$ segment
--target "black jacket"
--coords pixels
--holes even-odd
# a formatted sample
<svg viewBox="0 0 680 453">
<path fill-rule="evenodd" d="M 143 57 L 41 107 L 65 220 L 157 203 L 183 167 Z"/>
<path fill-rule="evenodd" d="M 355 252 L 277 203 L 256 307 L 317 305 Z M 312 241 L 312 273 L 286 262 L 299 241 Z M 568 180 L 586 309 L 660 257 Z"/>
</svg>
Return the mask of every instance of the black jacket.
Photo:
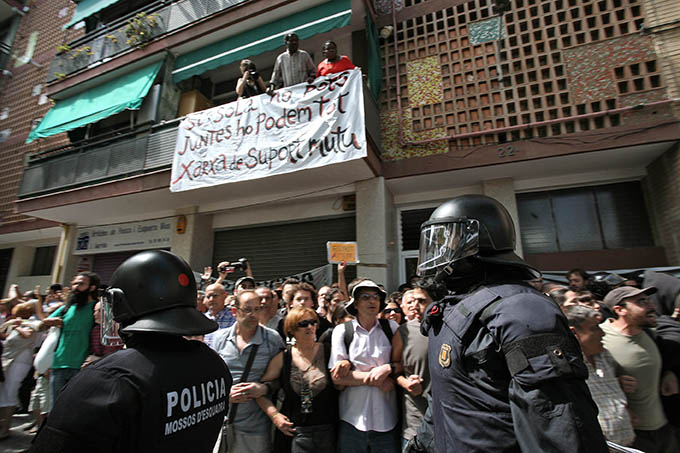
<svg viewBox="0 0 680 453">
<path fill-rule="evenodd" d="M 226 414 L 232 378 L 223 360 L 203 343 L 172 336 L 156 334 L 135 335 L 134 345 L 125 350 L 119 351 L 81 370 L 68 384 L 58 398 L 46 422 L 35 439 L 30 452 L 70 453 L 75 452 L 145 452 L 211 452 Z"/>
</svg>

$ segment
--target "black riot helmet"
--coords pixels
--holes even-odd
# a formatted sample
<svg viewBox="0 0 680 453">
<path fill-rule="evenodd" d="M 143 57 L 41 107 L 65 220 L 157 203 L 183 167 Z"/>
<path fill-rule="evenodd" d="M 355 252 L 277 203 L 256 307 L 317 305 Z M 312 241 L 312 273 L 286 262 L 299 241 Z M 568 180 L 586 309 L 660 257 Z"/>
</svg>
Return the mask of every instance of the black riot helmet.
<svg viewBox="0 0 680 453">
<path fill-rule="evenodd" d="M 528 280 L 540 278 L 540 273 L 514 253 L 515 245 L 515 228 L 510 214 L 497 200 L 483 195 L 464 195 L 452 199 L 440 205 L 421 227 L 421 238 L 418 271 L 420 276 L 434 276 L 439 280 L 459 276 L 465 267 L 462 261 L 473 257 L 480 262 L 500 266 L 510 266 L 521 273 Z"/>
<path fill-rule="evenodd" d="M 155 250 L 138 253 L 121 264 L 112 276 L 111 285 L 105 292 L 104 301 L 111 313 L 114 321 L 120 324 L 120 331 L 124 333 L 141 332 L 154 332 L 175 335 L 201 335 L 217 330 L 217 323 L 207 318 L 196 309 L 196 283 L 192 270 L 182 258 L 168 251 Z"/>
</svg>

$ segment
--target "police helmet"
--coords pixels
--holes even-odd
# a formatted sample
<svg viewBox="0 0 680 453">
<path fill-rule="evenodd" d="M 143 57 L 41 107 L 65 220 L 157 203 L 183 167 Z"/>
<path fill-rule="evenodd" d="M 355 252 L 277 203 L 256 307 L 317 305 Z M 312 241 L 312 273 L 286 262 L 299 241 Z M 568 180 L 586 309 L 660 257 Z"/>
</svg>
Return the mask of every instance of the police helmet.
<svg viewBox="0 0 680 453">
<path fill-rule="evenodd" d="M 217 323 L 209 319 L 196 309 L 196 283 L 192 270 L 182 258 L 168 251 L 154 250 L 139 253 L 124 261 L 113 274 L 110 287 L 105 291 L 104 302 L 109 305 L 114 320 L 120 324 L 120 331 L 124 333 L 139 332 L 154 332 L 175 335 L 200 335 L 215 331 L 218 327 Z"/>
<path fill-rule="evenodd" d="M 421 227 L 421 235 L 418 272 L 422 276 L 435 276 L 438 280 L 458 274 L 456 263 L 470 257 L 475 257 L 479 261 L 494 265 L 509 266 L 521 271 L 527 280 L 540 278 L 540 273 L 514 253 L 515 245 L 515 229 L 510 213 L 496 200 L 484 195 L 463 195 L 445 202 L 438 207 Z"/>
</svg>

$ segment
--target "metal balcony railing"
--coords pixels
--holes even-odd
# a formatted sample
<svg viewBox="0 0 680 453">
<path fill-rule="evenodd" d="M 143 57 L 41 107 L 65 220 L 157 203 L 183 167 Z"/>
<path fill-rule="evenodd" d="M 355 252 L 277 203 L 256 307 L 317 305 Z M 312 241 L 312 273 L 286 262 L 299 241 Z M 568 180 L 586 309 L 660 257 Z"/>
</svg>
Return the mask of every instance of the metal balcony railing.
<svg viewBox="0 0 680 453">
<path fill-rule="evenodd" d="M 116 132 L 68 145 L 50 149 L 31 155 L 24 170 L 22 182 L 19 191 L 19 198 L 26 198 L 109 181 L 114 181 L 126 177 L 171 168 L 176 144 L 178 126 L 183 117 L 156 125 L 141 125 L 132 130 Z M 381 129 L 378 105 L 370 91 L 364 83 L 364 107 L 366 135 L 374 142 L 377 154 L 381 156 Z"/>
<path fill-rule="evenodd" d="M 154 39 L 172 32 L 194 22 L 249 0 L 182 0 L 171 2 L 167 0 L 161 0 L 131 13 L 124 17 L 63 46 L 60 51 L 51 62 L 48 78 L 49 83 L 63 78 L 89 67 L 94 67 L 118 55 L 145 44 Z M 154 26 L 148 28 L 149 32 L 138 39 L 130 36 L 126 30 L 131 20 L 140 13 L 147 17 L 153 16 Z"/>
<path fill-rule="evenodd" d="M 179 123 L 179 119 L 163 124 L 143 128 L 111 138 L 77 144 L 53 149 L 31 156 L 25 169 L 19 192 L 19 198 L 51 193 L 101 182 L 116 180 L 125 177 L 171 167 Z"/>
</svg>

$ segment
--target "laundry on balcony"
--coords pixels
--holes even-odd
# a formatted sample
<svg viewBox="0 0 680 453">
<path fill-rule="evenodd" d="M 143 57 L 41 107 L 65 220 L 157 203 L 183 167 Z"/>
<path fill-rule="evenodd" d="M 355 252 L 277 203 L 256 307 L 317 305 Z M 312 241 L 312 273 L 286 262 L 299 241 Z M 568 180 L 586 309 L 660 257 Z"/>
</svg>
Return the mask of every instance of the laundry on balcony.
<svg viewBox="0 0 680 453">
<path fill-rule="evenodd" d="M 286 34 L 295 32 L 301 40 L 307 39 L 315 35 L 348 25 L 351 18 L 351 5 L 349 0 L 332 0 L 309 9 L 252 29 L 225 39 L 184 55 L 177 58 L 176 67 L 173 73 L 173 81 L 177 83 L 188 78 L 231 63 L 283 47 L 283 39 Z"/>
<path fill-rule="evenodd" d="M 58 100 L 55 106 L 50 109 L 36 128 L 29 135 L 25 143 L 29 143 L 38 138 L 43 138 L 71 130 L 96 122 L 127 109 L 134 110 L 139 109 L 143 101 L 154 81 L 163 63 L 158 62 L 103 83 L 91 89 L 82 92 L 63 100 Z"/>
</svg>

